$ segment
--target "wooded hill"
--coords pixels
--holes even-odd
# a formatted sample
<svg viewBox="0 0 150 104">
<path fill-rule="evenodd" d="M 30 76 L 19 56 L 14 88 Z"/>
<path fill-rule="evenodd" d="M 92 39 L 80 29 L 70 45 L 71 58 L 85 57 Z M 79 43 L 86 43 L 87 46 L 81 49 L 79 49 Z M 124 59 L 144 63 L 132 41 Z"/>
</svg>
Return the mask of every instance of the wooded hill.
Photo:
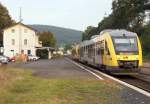
<svg viewBox="0 0 150 104">
<path fill-rule="evenodd" d="M 81 31 L 70 29 L 60 27 L 45 25 L 28 25 L 34 28 L 40 32 L 49 31 L 53 33 L 57 41 L 58 46 L 63 45 L 71 44 L 80 42 L 81 40 L 82 35 L 82 31 Z"/>
</svg>

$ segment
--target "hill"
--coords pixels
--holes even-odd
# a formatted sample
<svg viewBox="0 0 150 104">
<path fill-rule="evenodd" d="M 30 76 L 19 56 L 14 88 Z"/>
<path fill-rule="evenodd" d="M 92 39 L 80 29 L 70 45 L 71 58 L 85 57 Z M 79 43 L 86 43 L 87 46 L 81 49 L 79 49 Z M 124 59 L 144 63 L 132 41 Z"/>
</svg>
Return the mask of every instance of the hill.
<svg viewBox="0 0 150 104">
<path fill-rule="evenodd" d="M 56 37 L 58 46 L 65 45 L 65 44 L 69 44 L 76 43 L 81 41 L 82 33 L 82 31 L 81 31 L 70 29 L 60 27 L 45 25 L 28 25 L 31 26 L 33 28 L 34 28 L 40 32 L 47 31 L 48 31 L 52 32 L 55 36 Z"/>
</svg>

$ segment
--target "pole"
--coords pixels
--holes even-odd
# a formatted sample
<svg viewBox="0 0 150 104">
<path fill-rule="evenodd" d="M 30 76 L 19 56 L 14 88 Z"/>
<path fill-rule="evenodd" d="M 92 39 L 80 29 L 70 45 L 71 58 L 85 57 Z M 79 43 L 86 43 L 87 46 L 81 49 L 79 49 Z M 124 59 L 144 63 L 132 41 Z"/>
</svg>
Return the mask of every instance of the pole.
<svg viewBox="0 0 150 104">
<path fill-rule="evenodd" d="M 22 46 L 22 41 L 21 30 L 21 26 L 19 26 L 19 54 L 21 54 Z M 22 8 L 20 6 L 20 11 L 19 22 L 21 25 L 22 19 Z"/>
</svg>

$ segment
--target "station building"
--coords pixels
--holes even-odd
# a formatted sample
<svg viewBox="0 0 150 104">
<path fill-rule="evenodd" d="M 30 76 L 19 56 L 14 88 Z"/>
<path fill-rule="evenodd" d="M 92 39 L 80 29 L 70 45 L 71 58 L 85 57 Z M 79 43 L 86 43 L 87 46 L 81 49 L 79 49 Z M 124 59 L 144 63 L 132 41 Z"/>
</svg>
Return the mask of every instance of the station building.
<svg viewBox="0 0 150 104">
<path fill-rule="evenodd" d="M 6 56 L 11 57 L 16 56 L 20 54 L 25 54 L 29 55 L 29 54 L 33 55 L 37 55 L 37 48 L 38 50 L 41 49 L 46 49 L 48 51 L 48 55 L 51 55 L 47 57 L 50 58 L 51 58 L 52 52 L 51 47 L 47 48 L 49 47 L 42 47 L 42 42 L 39 41 L 39 36 L 38 31 L 33 28 L 29 26 L 19 22 L 20 23 L 17 23 L 9 27 L 4 29 L 3 32 L 3 54 Z"/>
</svg>

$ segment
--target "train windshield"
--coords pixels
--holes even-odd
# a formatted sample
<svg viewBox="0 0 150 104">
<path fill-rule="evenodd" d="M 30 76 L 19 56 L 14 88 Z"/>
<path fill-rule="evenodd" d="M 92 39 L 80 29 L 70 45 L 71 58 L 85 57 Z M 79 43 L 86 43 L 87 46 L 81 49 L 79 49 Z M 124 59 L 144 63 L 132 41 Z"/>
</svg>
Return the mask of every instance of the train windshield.
<svg viewBox="0 0 150 104">
<path fill-rule="evenodd" d="M 136 52 L 137 53 L 138 52 L 137 39 L 138 38 L 114 38 L 114 43 L 115 49 L 117 53 L 120 52 Z"/>
</svg>

